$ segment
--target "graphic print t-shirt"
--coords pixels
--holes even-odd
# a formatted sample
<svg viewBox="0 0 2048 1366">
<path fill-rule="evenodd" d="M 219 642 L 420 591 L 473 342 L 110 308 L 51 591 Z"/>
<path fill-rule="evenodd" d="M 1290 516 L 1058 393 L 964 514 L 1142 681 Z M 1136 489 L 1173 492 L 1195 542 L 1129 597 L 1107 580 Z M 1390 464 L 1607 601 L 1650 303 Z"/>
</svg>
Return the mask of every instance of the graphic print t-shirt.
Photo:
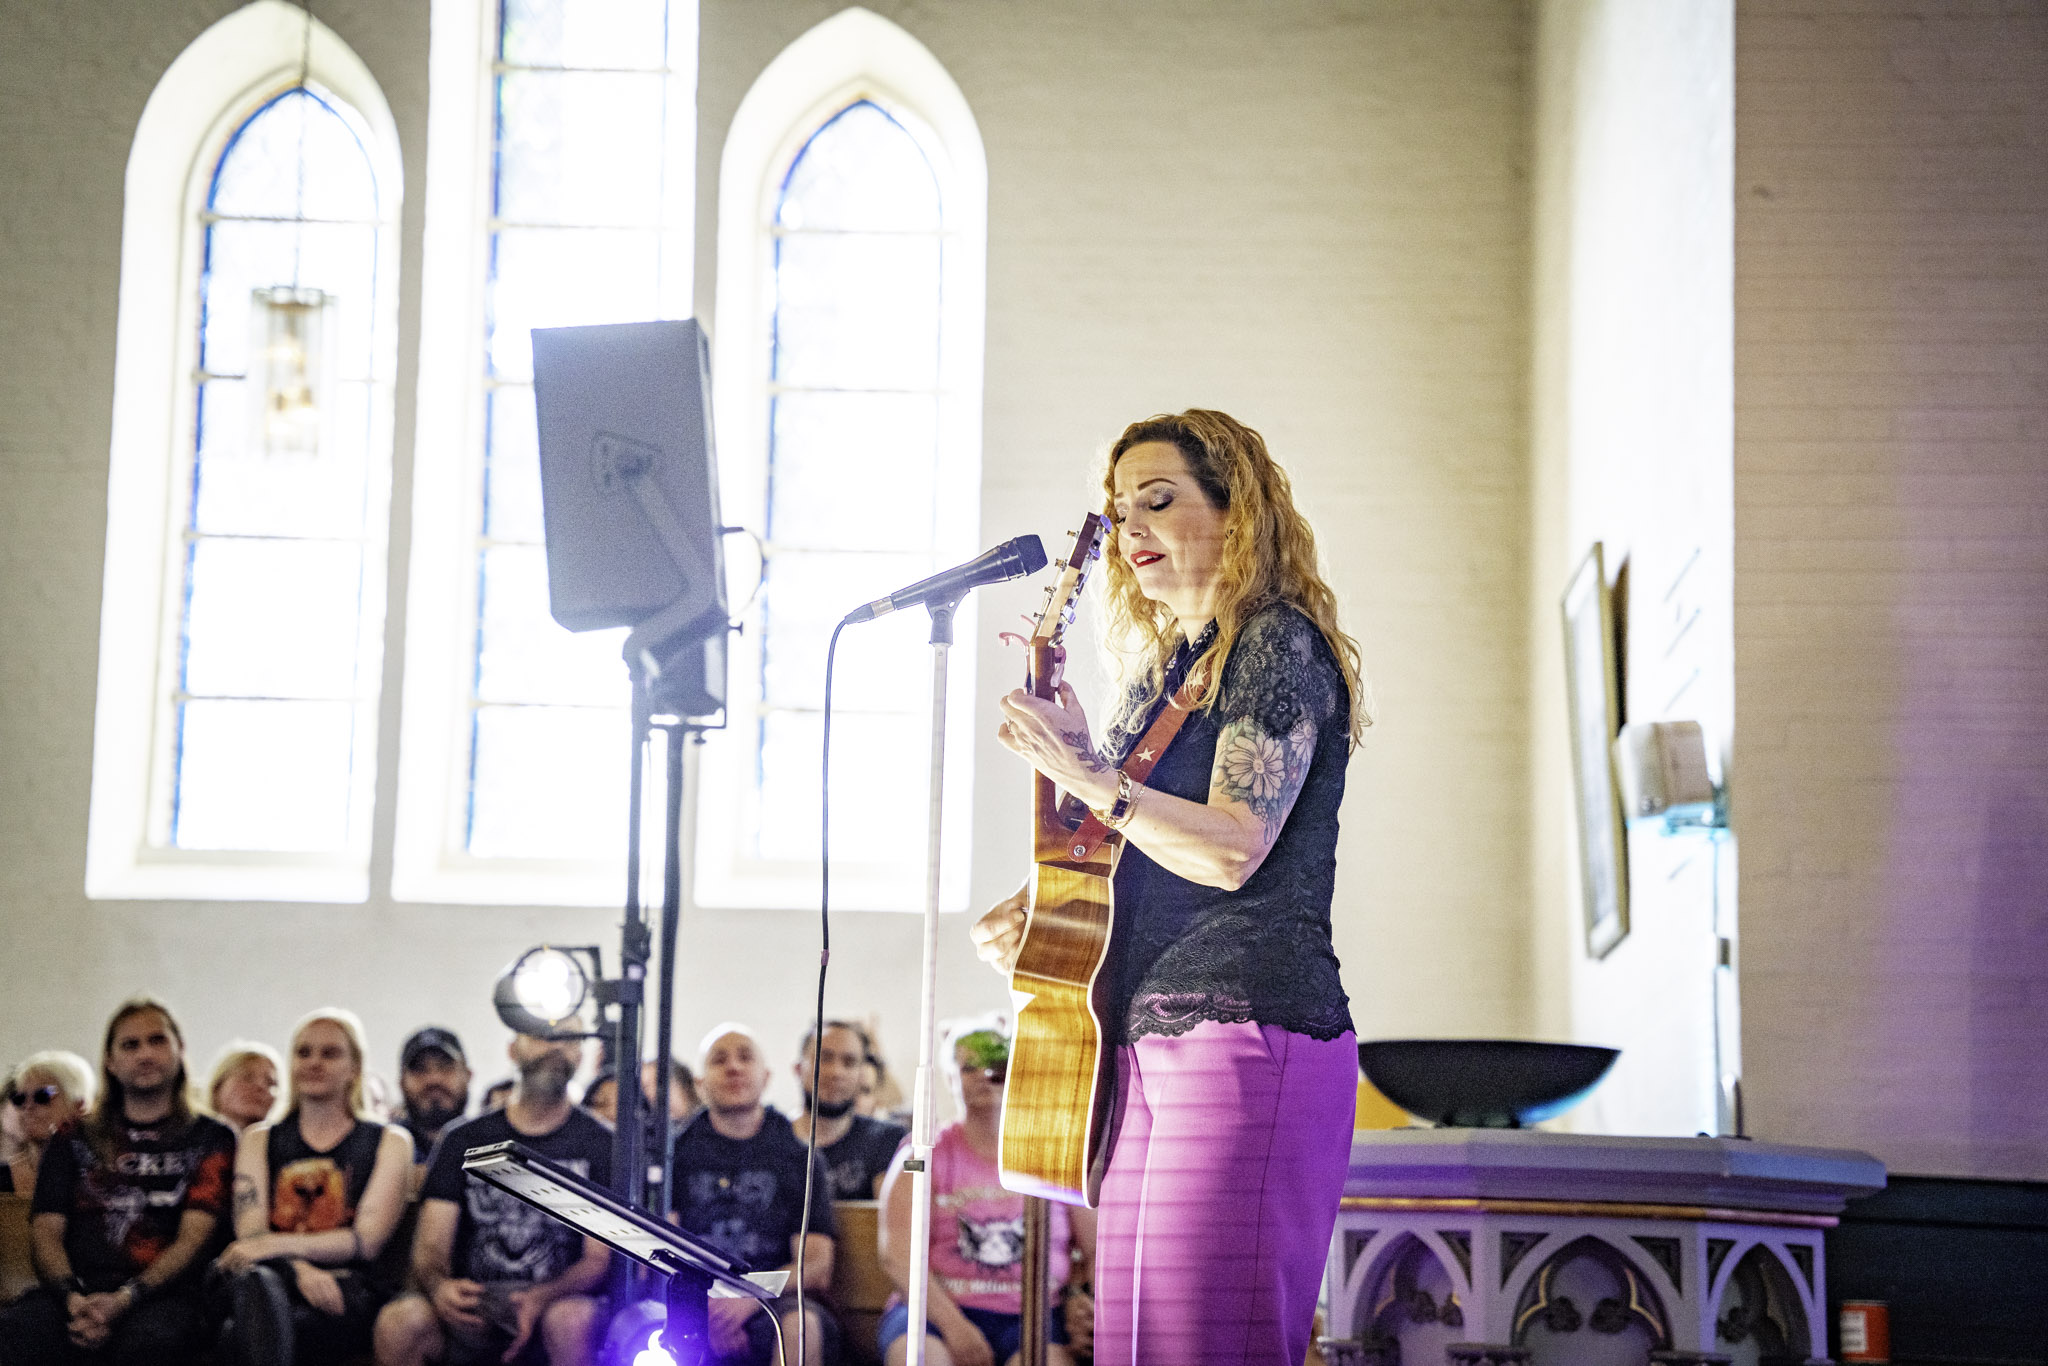
<svg viewBox="0 0 2048 1366">
<path fill-rule="evenodd" d="M 717 1245 L 751 1271 L 772 1270 L 789 1264 L 802 1215 L 807 1153 L 806 1145 L 795 1136 L 787 1118 L 768 1107 L 760 1130 L 749 1140 L 733 1140 L 716 1132 L 708 1113 L 700 1113 L 677 1138 L 674 1149 L 673 1202 L 682 1228 Z M 819 1163 L 808 1232 L 831 1236 L 837 1233 L 827 1177 Z"/>
<path fill-rule="evenodd" d="M 1020 1314 L 1024 1234 L 1023 1195 L 1002 1188 L 995 1162 L 973 1151 L 959 1122 L 946 1125 L 935 1139 L 932 1162 L 932 1214 L 930 1228 L 930 1274 L 961 1306 L 1010 1314 Z M 1066 1279 L 1071 1235 L 1066 1206 L 1054 1202 L 1049 1209 L 1048 1285 L 1055 1289 Z"/>
<path fill-rule="evenodd" d="M 876 1179 L 886 1173 L 897 1149 L 909 1133 L 901 1126 L 865 1116 L 853 1117 L 853 1127 L 838 1142 L 817 1149 L 830 1182 L 832 1199 L 871 1200 L 876 1198 Z"/>
<path fill-rule="evenodd" d="M 224 1222 L 229 1208 L 235 1143 L 233 1132 L 217 1120 L 196 1115 L 181 1127 L 171 1120 L 146 1126 L 116 1122 L 108 1152 L 97 1152 L 78 1124 L 69 1125 L 51 1140 L 42 1159 L 32 1205 L 33 1214 L 54 1213 L 66 1215 L 65 1248 L 75 1273 L 95 1289 L 107 1288 L 143 1271 L 175 1240 L 185 1210 L 207 1213 Z"/>
<path fill-rule="evenodd" d="M 314 1233 L 352 1227 L 360 1200 L 370 1180 L 384 1132 L 384 1125 L 357 1121 L 341 1141 L 325 1151 L 315 1149 L 305 1140 L 295 1112 L 273 1127 L 267 1135 L 266 1156 L 270 1175 L 269 1222 L 272 1231 L 282 1233 Z"/>
<path fill-rule="evenodd" d="M 463 1173 L 462 1164 L 468 1149 L 514 1140 L 554 1163 L 600 1186 L 610 1183 L 611 1128 L 582 1109 L 572 1108 L 565 1123 L 544 1137 L 517 1132 L 501 1110 L 447 1128 L 437 1144 L 421 1194 L 423 1199 L 447 1200 L 458 1205 L 459 1214 L 451 1267 L 455 1276 L 486 1282 L 540 1283 L 562 1275 L 582 1254 L 582 1235 L 496 1187 Z"/>
</svg>

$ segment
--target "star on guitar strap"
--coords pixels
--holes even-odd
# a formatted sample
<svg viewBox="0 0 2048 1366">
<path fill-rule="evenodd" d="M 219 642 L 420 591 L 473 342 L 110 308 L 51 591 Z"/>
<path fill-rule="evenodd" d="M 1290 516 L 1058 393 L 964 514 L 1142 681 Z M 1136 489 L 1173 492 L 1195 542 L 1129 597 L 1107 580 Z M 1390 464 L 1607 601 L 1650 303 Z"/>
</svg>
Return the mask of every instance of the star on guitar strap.
<svg viewBox="0 0 2048 1366">
<path fill-rule="evenodd" d="M 1142 785 L 1193 710 L 1199 706 L 1203 694 L 1199 684 L 1187 683 L 1179 687 L 1132 749 L 1121 769 L 1130 777 L 1134 785 Z M 1077 861 L 1086 861 L 1111 832 L 1091 810 L 1074 833 L 1072 853 Z"/>
</svg>

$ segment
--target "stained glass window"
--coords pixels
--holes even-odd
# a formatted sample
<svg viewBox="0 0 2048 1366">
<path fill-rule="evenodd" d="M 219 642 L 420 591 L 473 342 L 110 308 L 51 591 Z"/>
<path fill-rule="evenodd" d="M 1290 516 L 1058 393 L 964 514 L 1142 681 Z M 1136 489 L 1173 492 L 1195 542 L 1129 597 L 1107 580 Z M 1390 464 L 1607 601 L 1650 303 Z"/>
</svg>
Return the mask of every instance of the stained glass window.
<svg viewBox="0 0 2048 1366">
<path fill-rule="evenodd" d="M 933 571 L 938 501 L 941 277 L 944 225 L 938 180 L 917 140 L 879 104 L 863 98 L 836 112 L 809 136 L 782 182 L 771 222 L 773 287 L 766 502 L 768 551 L 757 645 L 739 657 L 754 670 L 751 727 L 754 791 L 750 795 L 750 856 L 768 861 L 817 858 L 818 762 L 824 653 L 833 622 L 853 607 Z M 921 811 L 927 778 L 928 700 L 922 687 L 924 614 L 912 613 L 843 635 L 835 705 L 835 771 L 862 775 L 861 801 L 835 803 L 835 847 L 872 850 L 896 847 L 906 814 Z M 922 846 L 907 849 L 906 865 L 921 866 Z"/>
<path fill-rule="evenodd" d="M 484 454 L 473 566 L 477 585 L 474 666 L 471 680 L 466 853 L 483 858 L 604 859 L 624 851 L 628 686 L 620 652 L 624 631 L 569 634 L 549 617 L 531 378 L 530 328 L 688 316 L 694 161 L 694 6 L 668 0 L 503 0 L 493 69 L 493 173 L 486 297 Z"/>
<path fill-rule="evenodd" d="M 297 87 L 267 101 L 234 130 L 212 173 L 203 207 L 195 418 L 177 557 L 165 842 L 182 849 L 327 853 L 359 843 L 367 816 L 381 653 L 382 478 L 387 449 L 377 431 L 380 273 L 379 188 L 358 115 L 327 94 Z M 284 287 L 327 296 L 325 349 L 332 380 L 324 387 L 318 447 L 280 454 L 261 440 L 257 398 L 249 393 L 257 293 Z"/>
</svg>

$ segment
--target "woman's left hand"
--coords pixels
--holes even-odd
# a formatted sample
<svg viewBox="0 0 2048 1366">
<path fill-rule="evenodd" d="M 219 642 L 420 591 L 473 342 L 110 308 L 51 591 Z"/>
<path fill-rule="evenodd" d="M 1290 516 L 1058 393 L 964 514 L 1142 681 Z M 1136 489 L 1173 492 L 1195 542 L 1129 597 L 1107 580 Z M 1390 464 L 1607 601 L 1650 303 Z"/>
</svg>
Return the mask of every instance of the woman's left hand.
<svg viewBox="0 0 2048 1366">
<path fill-rule="evenodd" d="M 1114 767 L 1101 759 L 1094 747 L 1088 720 L 1072 687 L 1062 681 L 1057 700 L 1042 699 L 1021 688 L 999 699 L 1004 719 L 997 735 L 1001 742 L 1066 791 L 1097 810 L 1113 802 L 1117 788 Z"/>
</svg>

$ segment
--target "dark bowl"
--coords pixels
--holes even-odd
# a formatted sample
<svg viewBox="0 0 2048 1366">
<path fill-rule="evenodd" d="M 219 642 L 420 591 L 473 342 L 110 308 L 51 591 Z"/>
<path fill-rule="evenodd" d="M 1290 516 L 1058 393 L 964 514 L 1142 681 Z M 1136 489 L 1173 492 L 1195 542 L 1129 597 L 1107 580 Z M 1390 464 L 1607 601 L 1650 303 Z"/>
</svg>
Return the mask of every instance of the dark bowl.
<svg viewBox="0 0 2048 1366">
<path fill-rule="evenodd" d="M 1585 1045 L 1503 1040 L 1378 1040 L 1358 1044 L 1362 1070 L 1374 1086 L 1396 1105 L 1419 1118 L 1447 1127 L 1519 1128 L 1559 1114 L 1584 1098 L 1604 1077 L 1620 1053 L 1618 1049 Z"/>
</svg>

